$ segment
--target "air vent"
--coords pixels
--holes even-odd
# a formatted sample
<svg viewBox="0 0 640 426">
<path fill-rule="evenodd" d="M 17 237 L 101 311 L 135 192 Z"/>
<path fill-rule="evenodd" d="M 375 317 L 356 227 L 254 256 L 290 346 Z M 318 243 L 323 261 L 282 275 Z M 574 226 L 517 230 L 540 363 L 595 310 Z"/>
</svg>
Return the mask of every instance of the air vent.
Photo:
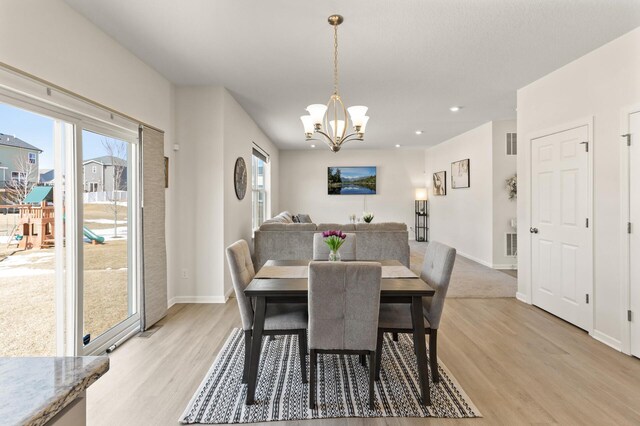
<svg viewBox="0 0 640 426">
<path fill-rule="evenodd" d="M 513 155 L 513 156 L 517 155 L 517 133 L 507 133 L 506 136 L 506 155 L 510 156 Z"/>
<path fill-rule="evenodd" d="M 505 244 L 506 250 L 506 256 L 511 257 L 516 257 L 517 255 L 517 233 L 507 233 L 506 236 Z"/>
</svg>

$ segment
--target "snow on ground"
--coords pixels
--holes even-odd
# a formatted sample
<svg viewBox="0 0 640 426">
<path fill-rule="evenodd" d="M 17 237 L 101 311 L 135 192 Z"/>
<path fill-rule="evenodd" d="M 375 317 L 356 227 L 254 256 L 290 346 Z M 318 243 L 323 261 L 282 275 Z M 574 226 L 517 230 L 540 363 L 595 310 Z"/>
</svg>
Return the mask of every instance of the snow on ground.
<svg viewBox="0 0 640 426">
<path fill-rule="evenodd" d="M 113 224 L 115 220 L 111 219 L 85 219 L 84 222 L 87 223 L 106 224 Z M 128 221 L 124 220 L 122 221 L 117 221 L 117 225 L 126 225 Z"/>
<path fill-rule="evenodd" d="M 7 257 L 0 264 L 0 278 L 11 278 L 52 274 L 56 271 L 52 269 L 46 269 L 34 268 L 28 267 L 36 264 L 51 263 L 54 259 L 56 253 L 50 252 L 35 252 L 27 254 Z"/>
</svg>

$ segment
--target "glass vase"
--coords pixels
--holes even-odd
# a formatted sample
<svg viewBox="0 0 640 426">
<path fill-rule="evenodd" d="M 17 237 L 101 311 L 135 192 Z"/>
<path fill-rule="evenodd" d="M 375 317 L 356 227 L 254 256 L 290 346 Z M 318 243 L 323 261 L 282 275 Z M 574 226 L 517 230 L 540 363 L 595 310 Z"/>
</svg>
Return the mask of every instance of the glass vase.
<svg viewBox="0 0 640 426">
<path fill-rule="evenodd" d="M 330 250 L 329 256 L 328 260 L 334 262 L 341 261 L 341 257 L 339 251 L 337 250 Z"/>
</svg>

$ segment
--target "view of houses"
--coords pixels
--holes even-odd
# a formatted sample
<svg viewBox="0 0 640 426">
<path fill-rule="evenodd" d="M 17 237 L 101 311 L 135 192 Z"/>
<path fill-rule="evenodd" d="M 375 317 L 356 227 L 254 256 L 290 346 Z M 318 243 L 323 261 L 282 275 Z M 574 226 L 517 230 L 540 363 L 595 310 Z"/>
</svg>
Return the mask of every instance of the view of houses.
<svg viewBox="0 0 640 426">
<path fill-rule="evenodd" d="M 54 182 L 54 169 L 40 169 L 40 156 L 43 150 L 16 136 L 0 133 L 0 205 L 20 204 L 33 186 L 52 186 Z M 118 155 L 105 155 L 83 161 L 83 187 L 85 193 L 104 193 L 116 191 L 125 191 L 127 187 L 127 161 L 121 157 L 127 154 L 123 152 Z"/>
</svg>

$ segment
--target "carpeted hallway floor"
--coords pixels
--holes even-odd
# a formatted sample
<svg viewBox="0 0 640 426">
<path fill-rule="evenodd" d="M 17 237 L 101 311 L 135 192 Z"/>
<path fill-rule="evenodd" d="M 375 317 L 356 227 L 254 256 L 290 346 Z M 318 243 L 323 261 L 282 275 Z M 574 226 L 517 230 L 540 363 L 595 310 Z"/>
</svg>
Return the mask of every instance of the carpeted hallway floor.
<svg viewBox="0 0 640 426">
<path fill-rule="evenodd" d="M 517 278 L 501 271 L 492 269 L 459 255 L 458 255 L 455 263 L 450 285 L 447 296 L 453 298 L 490 298 L 515 297 L 517 289 Z M 411 253 L 411 269 L 415 272 L 419 273 L 423 262 L 426 243 L 410 241 Z"/>
</svg>

